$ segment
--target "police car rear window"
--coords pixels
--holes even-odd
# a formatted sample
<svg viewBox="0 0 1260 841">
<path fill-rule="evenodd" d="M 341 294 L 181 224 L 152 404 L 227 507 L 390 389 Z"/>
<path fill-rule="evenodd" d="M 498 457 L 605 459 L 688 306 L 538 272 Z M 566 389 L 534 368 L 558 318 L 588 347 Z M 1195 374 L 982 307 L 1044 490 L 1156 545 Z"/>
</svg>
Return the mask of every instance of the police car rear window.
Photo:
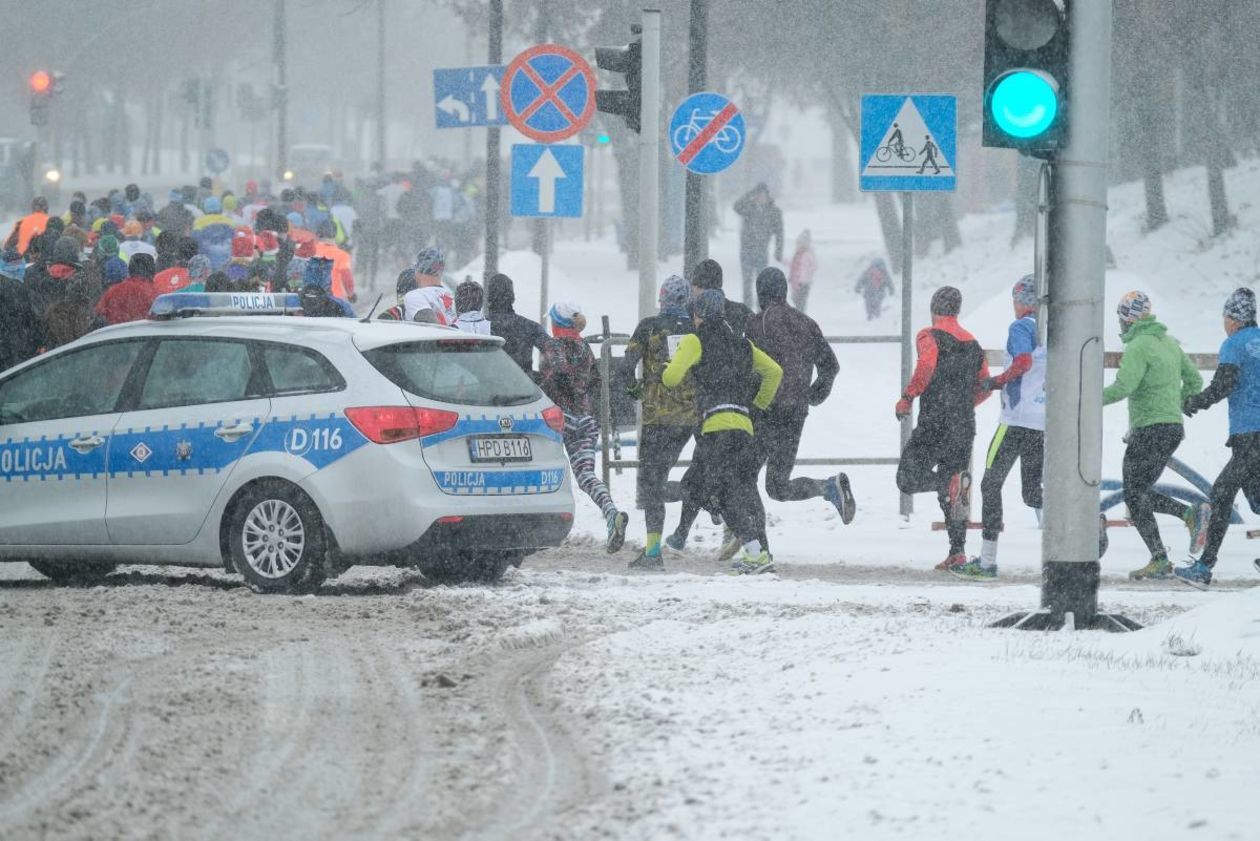
<svg viewBox="0 0 1260 841">
<path fill-rule="evenodd" d="M 537 386 L 496 343 L 461 340 L 444 340 L 389 345 L 366 351 L 364 355 L 372 365 L 392 382 L 408 392 L 427 399 L 465 405 L 512 406 L 531 402 L 541 397 Z"/>
</svg>

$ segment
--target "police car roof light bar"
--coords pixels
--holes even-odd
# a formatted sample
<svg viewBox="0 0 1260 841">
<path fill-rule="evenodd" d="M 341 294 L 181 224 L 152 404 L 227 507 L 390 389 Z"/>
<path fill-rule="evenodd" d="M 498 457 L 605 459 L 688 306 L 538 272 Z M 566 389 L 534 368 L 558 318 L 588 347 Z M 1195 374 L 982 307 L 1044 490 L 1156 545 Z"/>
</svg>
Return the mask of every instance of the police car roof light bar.
<svg viewBox="0 0 1260 841">
<path fill-rule="evenodd" d="M 302 311 L 300 296 L 295 293 L 168 293 L 157 297 L 151 306 L 149 316 L 150 320 L 166 320 L 191 317 L 256 315 L 301 315 Z"/>
</svg>

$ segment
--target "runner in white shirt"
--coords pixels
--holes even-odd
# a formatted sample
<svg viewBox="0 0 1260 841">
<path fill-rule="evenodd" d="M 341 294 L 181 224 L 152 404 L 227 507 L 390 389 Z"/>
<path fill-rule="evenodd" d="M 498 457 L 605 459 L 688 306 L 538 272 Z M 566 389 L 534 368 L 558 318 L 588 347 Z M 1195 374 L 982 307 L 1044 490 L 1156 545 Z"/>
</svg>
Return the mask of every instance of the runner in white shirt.
<svg viewBox="0 0 1260 841">
<path fill-rule="evenodd" d="M 446 326 L 453 325 L 456 320 L 455 299 L 441 281 L 445 266 L 443 251 L 435 248 L 426 248 L 418 253 L 414 271 L 418 287 L 404 295 L 404 320 L 434 323 Z"/>
</svg>

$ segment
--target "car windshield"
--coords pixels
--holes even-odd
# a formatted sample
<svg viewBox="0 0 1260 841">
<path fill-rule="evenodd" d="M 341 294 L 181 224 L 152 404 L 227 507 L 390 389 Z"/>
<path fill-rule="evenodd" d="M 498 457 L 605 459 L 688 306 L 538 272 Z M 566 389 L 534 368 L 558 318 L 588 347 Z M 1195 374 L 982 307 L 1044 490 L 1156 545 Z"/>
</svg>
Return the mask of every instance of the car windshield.
<svg viewBox="0 0 1260 841">
<path fill-rule="evenodd" d="M 363 354 L 372 365 L 392 382 L 410 393 L 431 400 L 466 405 L 513 406 L 532 402 L 542 396 L 537 386 L 512 360 L 497 343 L 462 340 L 440 340 L 389 345 L 367 351 Z"/>
</svg>

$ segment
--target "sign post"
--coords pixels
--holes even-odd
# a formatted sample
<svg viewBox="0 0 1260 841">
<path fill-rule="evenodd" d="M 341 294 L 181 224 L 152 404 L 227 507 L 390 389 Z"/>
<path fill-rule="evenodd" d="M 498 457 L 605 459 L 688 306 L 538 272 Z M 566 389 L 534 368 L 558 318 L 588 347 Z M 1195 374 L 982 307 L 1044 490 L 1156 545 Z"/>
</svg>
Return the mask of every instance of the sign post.
<svg viewBox="0 0 1260 841">
<path fill-rule="evenodd" d="M 902 323 L 901 366 L 903 386 L 911 379 L 913 368 L 913 324 L 912 315 L 914 192 L 952 191 L 956 188 L 957 114 L 956 98 L 952 96 L 919 94 L 864 95 L 861 100 L 859 189 L 863 191 L 901 191 L 903 208 L 902 255 Z M 903 452 L 912 430 L 911 417 L 901 420 L 901 444 Z M 913 497 L 902 493 L 900 507 L 903 518 L 913 513 Z"/>
<path fill-rule="evenodd" d="M 639 191 L 639 276 L 638 315 L 641 320 L 653 314 L 656 308 L 656 300 L 659 218 L 660 94 L 660 49 L 661 15 L 660 10 L 644 9 L 642 13 L 642 26 L 641 103 L 639 145 L 640 180 Z"/>
</svg>

